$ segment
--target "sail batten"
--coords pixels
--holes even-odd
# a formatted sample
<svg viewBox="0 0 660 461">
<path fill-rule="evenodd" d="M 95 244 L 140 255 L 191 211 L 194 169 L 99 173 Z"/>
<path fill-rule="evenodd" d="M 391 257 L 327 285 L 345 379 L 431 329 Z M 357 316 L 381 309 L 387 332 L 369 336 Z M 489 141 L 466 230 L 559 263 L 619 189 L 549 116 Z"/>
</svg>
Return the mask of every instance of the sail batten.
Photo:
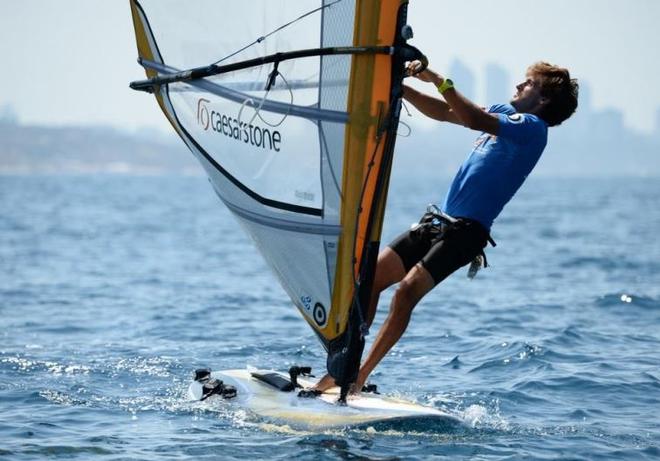
<svg viewBox="0 0 660 461">
<path fill-rule="evenodd" d="M 318 120 L 339 123 L 346 123 L 349 115 L 345 112 L 321 109 L 315 107 L 305 106 L 300 106 L 277 101 L 267 100 L 259 108 L 263 111 L 289 115 L 295 117 L 303 117 L 312 120 Z M 259 100 L 255 101 L 255 96 L 224 85 L 219 84 L 207 79 L 197 79 L 184 82 L 185 84 L 195 87 L 214 95 L 242 104 L 246 101 L 252 101 L 251 106 L 253 107 L 262 101 Z M 177 70 L 169 66 L 164 65 L 160 63 L 144 60 L 142 64 L 145 69 L 150 69 L 155 70 L 164 75 L 171 74 L 178 72 Z M 317 85 L 309 84 L 305 86 L 293 87 L 290 89 L 316 89 Z M 253 88 L 251 92 L 263 92 L 263 82 L 261 82 L 261 88 Z M 183 88 L 179 91 L 190 91 Z M 246 85 L 240 81 L 236 86 L 241 84 Z M 176 82 L 182 86 L 183 83 Z"/>
<path fill-rule="evenodd" d="M 364 344 L 365 314 L 373 281 L 399 112 L 403 63 L 412 54 L 399 34 L 405 19 L 405 0 L 320 0 L 291 3 L 284 0 L 254 0 L 249 6 L 231 3 L 229 15 L 214 1 L 174 2 L 163 0 L 131 0 L 139 57 L 149 79 L 132 85 L 133 89 L 152 89 L 161 108 L 208 175 L 215 192 L 251 238 L 293 302 L 328 352 L 328 369 L 343 386 L 354 380 Z M 217 65 L 212 56 L 230 56 L 237 42 L 249 43 L 250 38 L 274 30 L 295 14 L 308 18 L 279 29 L 265 40 L 241 49 L 241 62 Z M 316 8 L 321 13 L 313 17 L 304 13 Z M 239 18 L 247 14 L 254 16 L 247 22 Z"/>
<path fill-rule="evenodd" d="M 203 78 L 215 76 L 273 63 L 277 65 L 282 62 L 289 60 L 333 55 L 382 54 L 392 54 L 396 51 L 394 47 L 362 46 L 360 47 L 341 47 L 319 48 L 281 53 L 219 66 L 214 64 L 197 68 L 175 71 L 165 75 L 155 76 L 148 80 L 132 82 L 131 87 L 137 90 L 144 90 L 150 87 L 166 84 L 191 81 Z"/>
<path fill-rule="evenodd" d="M 279 219 L 255 213 L 235 205 L 228 201 L 218 194 L 223 203 L 232 211 L 243 219 L 259 224 L 277 229 L 308 234 L 313 234 L 333 236 L 338 236 L 341 232 L 341 227 L 336 225 L 312 223 L 313 222 L 294 221 L 283 219 Z"/>
</svg>

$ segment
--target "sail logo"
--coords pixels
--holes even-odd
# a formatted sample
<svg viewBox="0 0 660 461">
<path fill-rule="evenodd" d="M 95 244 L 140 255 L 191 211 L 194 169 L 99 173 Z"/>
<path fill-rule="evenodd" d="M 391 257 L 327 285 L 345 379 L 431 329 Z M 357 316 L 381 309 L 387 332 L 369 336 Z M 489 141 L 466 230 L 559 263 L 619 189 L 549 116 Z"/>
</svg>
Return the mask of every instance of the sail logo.
<svg viewBox="0 0 660 461">
<path fill-rule="evenodd" d="M 206 131 L 207 131 L 210 125 L 210 121 L 209 112 L 206 104 L 210 102 L 210 101 L 204 98 L 199 98 L 197 106 L 197 121 L 200 126 Z"/>
<path fill-rule="evenodd" d="M 314 307 L 313 314 L 314 319 L 319 326 L 324 326 L 327 320 L 327 315 L 325 307 L 321 304 L 322 303 L 317 302 Z"/>
<path fill-rule="evenodd" d="M 255 124 L 241 121 L 236 118 L 221 113 L 209 108 L 210 100 L 203 98 L 199 98 L 197 105 L 197 124 L 205 131 L 209 131 L 209 127 L 211 132 L 222 135 L 236 141 L 245 143 L 255 147 L 277 152 L 281 150 L 282 136 L 279 130 L 272 130 Z"/>
<path fill-rule="evenodd" d="M 319 327 L 323 327 L 327 321 L 327 315 L 326 308 L 320 302 L 316 302 L 312 309 L 312 305 L 313 299 L 309 296 L 301 296 L 300 299 L 309 316 L 311 310 L 311 315 Z"/>
</svg>

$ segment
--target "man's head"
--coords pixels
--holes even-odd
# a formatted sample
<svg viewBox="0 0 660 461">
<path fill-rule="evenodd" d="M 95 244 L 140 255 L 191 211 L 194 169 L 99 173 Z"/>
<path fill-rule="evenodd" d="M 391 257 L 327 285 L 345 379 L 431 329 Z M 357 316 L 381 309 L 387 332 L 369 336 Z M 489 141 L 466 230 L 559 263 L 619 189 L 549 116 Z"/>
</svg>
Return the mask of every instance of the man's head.
<svg viewBox="0 0 660 461">
<path fill-rule="evenodd" d="M 560 124 L 574 113 L 578 104 L 578 95 L 579 87 L 576 79 L 571 79 L 568 70 L 545 62 L 538 62 L 527 68 L 526 80 L 516 86 L 517 91 L 511 102 L 518 112 L 531 113 L 536 114 L 551 126 L 555 126 Z"/>
</svg>

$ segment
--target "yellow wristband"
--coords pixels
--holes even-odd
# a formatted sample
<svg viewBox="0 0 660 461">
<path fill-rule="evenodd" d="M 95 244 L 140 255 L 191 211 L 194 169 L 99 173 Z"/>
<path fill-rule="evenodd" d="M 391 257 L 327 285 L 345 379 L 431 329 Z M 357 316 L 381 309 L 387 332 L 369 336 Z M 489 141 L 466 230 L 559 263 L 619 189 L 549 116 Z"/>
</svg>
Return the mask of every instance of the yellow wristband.
<svg viewBox="0 0 660 461">
<path fill-rule="evenodd" d="M 455 88 L 452 80 L 447 78 L 443 80 L 442 84 L 437 86 L 438 92 L 443 95 L 445 91 L 451 88 Z"/>
</svg>

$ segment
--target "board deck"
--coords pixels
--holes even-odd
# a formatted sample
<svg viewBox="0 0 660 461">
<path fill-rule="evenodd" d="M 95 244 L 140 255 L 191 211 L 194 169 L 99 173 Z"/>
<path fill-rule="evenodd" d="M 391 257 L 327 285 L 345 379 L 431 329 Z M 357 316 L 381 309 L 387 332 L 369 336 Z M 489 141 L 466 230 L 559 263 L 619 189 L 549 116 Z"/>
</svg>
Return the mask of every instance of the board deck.
<svg viewBox="0 0 660 461">
<path fill-rule="evenodd" d="M 320 428 L 325 427 L 354 426 L 395 420 L 437 418 L 452 423 L 461 423 L 460 419 L 438 409 L 399 399 L 380 395 L 363 393 L 348 397 L 346 405 L 338 405 L 339 389 L 335 387 L 315 398 L 302 398 L 297 396 L 297 390 L 292 392 L 284 392 L 253 377 L 252 372 L 263 374 L 277 373 L 288 380 L 288 375 L 270 370 L 254 370 L 237 369 L 212 372 L 211 378 L 220 380 L 227 384 L 236 387 L 237 396 L 226 400 L 231 405 L 235 405 L 248 409 L 257 415 L 266 418 L 278 420 L 287 424 Z M 190 399 L 200 400 L 202 395 L 202 383 L 195 381 L 189 387 Z M 302 378 L 298 378 L 298 382 L 305 387 L 312 387 L 315 382 Z M 222 399 L 222 396 L 212 396 L 211 399 Z"/>
</svg>

